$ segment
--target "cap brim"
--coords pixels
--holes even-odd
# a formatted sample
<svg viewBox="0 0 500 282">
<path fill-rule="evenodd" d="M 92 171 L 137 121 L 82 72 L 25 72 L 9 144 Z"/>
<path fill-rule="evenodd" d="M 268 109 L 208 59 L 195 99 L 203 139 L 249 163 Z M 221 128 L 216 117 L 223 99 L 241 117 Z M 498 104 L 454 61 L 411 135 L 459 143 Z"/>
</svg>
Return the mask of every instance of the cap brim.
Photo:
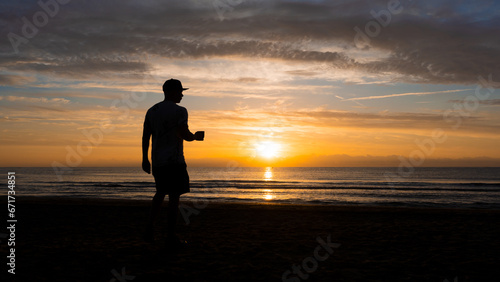
<svg viewBox="0 0 500 282">
<path fill-rule="evenodd" d="M 188 90 L 190 88 L 181 88 L 184 90 Z"/>
</svg>

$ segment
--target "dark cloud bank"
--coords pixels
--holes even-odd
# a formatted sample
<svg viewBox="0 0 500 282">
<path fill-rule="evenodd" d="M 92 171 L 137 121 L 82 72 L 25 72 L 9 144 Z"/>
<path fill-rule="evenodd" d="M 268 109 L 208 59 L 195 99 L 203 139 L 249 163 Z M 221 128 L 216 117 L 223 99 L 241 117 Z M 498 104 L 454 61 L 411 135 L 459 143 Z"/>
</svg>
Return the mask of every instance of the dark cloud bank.
<svg viewBox="0 0 500 282">
<path fill-rule="evenodd" d="M 0 45 L 0 70 L 6 75 L 29 71 L 56 75 L 87 76 L 121 72 L 141 74 L 151 66 L 141 56 L 157 55 L 169 58 L 193 59 L 231 57 L 274 59 L 289 62 L 324 63 L 336 69 L 355 70 L 367 73 L 394 75 L 396 79 L 404 82 L 446 84 L 478 84 L 478 76 L 493 75 L 494 80 L 498 80 L 500 60 L 500 23 L 499 4 L 489 0 L 477 1 L 472 5 L 464 1 L 435 1 L 431 4 L 414 1 L 335 1 L 243 1 L 235 6 L 214 7 L 211 1 L 77 1 L 50 0 L 41 2 L 57 4 L 43 8 L 34 1 L 21 1 L 9 4 L 0 13 L 2 39 Z M 364 52 L 377 51 L 388 55 L 367 63 L 354 55 Z M 24 26 L 33 24 L 38 12 L 37 32 Z M 13 84 L 13 76 L 0 79 L 0 81 Z M 323 51 L 330 46 L 335 46 L 337 51 Z M 48 14 L 46 23 L 42 25 L 44 19 L 40 12 Z M 388 8 L 388 3 L 393 3 L 393 12 Z M 355 28 L 359 28 L 364 34 L 360 35 Z"/>
</svg>

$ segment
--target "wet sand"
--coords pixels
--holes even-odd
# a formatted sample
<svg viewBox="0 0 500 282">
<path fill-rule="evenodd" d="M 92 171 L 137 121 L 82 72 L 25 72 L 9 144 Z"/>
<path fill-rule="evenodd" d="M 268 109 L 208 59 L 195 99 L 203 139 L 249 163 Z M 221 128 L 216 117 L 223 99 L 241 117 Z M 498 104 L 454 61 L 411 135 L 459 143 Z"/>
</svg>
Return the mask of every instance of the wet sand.
<svg viewBox="0 0 500 282">
<path fill-rule="evenodd" d="M 143 242 L 141 237 L 143 225 L 149 211 L 150 201 L 93 200 L 19 197 L 16 204 L 17 223 L 16 230 L 16 281 L 327 281 L 455 281 L 500 281 L 500 211 L 346 206 L 314 206 L 255 204 L 210 204 L 197 210 L 192 203 L 184 202 L 184 212 L 194 212 L 189 218 L 189 224 L 180 216 L 178 224 L 180 237 L 188 241 L 188 248 L 175 253 L 165 249 L 161 235 L 165 233 L 166 222 L 165 209 L 156 231 L 158 241 L 152 244 Z M 6 250 L 5 241 L 1 249 Z"/>
</svg>

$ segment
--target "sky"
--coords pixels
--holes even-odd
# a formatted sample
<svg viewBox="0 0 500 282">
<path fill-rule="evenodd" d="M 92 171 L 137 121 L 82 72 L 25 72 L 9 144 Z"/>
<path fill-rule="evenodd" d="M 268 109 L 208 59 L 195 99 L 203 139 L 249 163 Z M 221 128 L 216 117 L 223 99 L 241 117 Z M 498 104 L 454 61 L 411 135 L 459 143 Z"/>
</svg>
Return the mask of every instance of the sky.
<svg viewBox="0 0 500 282">
<path fill-rule="evenodd" d="M 0 2 L 0 118 L 1 166 L 43 166 L 64 168 L 82 166 L 140 166 L 142 126 L 147 109 L 164 99 L 161 87 L 164 81 L 171 78 L 179 79 L 188 89 L 180 105 L 188 109 L 190 131 L 205 130 L 205 142 L 185 142 L 185 156 L 190 166 L 478 166 L 500 166 L 500 67 L 500 2 L 491 0 L 469 1 L 354 0 L 350 1 L 279 1 L 249 0 L 117 1 L 23 0 Z"/>
</svg>

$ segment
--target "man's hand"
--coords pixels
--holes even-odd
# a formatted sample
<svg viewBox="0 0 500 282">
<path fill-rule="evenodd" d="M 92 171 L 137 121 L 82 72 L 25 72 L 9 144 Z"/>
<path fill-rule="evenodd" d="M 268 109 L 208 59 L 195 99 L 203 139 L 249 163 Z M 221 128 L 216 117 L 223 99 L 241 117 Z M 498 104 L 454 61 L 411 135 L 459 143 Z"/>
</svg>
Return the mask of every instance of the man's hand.
<svg viewBox="0 0 500 282">
<path fill-rule="evenodd" d="M 151 170 L 151 166 L 149 160 L 145 159 L 147 160 L 143 160 L 142 164 L 142 168 L 146 173 L 150 174 Z"/>
<path fill-rule="evenodd" d="M 198 141 L 203 141 L 204 139 L 205 132 L 203 131 L 197 131 L 194 135 L 194 139 Z"/>
</svg>

